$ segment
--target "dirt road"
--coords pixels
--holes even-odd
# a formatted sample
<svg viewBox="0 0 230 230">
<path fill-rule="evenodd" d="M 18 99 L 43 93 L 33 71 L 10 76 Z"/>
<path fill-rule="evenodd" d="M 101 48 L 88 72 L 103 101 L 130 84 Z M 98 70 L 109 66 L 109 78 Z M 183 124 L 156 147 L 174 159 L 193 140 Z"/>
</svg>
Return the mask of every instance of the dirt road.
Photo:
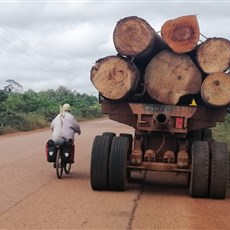
<svg viewBox="0 0 230 230">
<path fill-rule="evenodd" d="M 100 134 L 105 131 L 133 133 L 133 128 L 108 120 L 98 120 L 81 123 L 82 135 L 76 137 L 76 162 L 73 166 L 70 175 L 65 175 L 61 180 L 57 179 L 52 164 L 46 163 L 44 146 L 50 135 L 50 130 L 46 130 L 2 136 L 0 136 L 0 215 L 0 229 L 198 229 L 230 229 L 230 199 L 223 200 L 197 199 L 190 198 L 186 186 L 186 180 L 181 176 L 153 173 L 148 173 L 144 184 L 134 183 L 128 185 L 127 192 L 96 192 L 91 189 L 89 177 L 91 148 L 95 135 Z"/>
</svg>

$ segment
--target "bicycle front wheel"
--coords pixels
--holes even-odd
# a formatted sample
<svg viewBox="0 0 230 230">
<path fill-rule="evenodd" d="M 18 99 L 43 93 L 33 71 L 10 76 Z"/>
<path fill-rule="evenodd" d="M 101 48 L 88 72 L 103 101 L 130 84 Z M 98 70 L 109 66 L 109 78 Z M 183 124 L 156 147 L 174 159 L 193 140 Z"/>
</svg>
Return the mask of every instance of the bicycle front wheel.
<svg viewBox="0 0 230 230">
<path fill-rule="evenodd" d="M 56 159 L 56 174 L 58 179 L 61 179 L 62 178 L 63 170 L 62 160 L 61 151 L 62 150 L 58 149 Z"/>
</svg>

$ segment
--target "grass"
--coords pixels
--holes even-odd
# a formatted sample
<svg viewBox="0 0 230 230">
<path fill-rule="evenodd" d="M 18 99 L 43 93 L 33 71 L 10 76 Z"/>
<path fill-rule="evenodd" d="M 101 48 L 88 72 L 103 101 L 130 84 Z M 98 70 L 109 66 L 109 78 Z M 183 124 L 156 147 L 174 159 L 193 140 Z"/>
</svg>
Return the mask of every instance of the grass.
<svg viewBox="0 0 230 230">
<path fill-rule="evenodd" d="M 213 136 L 216 141 L 226 142 L 228 144 L 228 148 L 230 152 L 230 114 L 229 114 L 227 115 L 226 116 L 225 122 L 223 122 L 217 123 L 217 126 L 213 128 L 212 127 Z"/>
<path fill-rule="evenodd" d="M 212 128 L 213 136 L 216 141 L 226 142 L 228 146 L 229 158 L 229 173 L 228 182 L 227 197 L 230 197 L 230 115 L 229 113 L 226 117 L 225 122 L 219 123 L 218 123 L 216 127 Z"/>
</svg>

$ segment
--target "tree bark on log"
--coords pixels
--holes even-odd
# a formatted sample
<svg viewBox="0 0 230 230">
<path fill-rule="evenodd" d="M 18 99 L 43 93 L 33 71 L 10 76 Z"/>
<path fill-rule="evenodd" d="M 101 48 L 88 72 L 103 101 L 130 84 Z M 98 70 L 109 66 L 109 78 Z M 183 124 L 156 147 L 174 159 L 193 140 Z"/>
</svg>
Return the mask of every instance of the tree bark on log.
<svg viewBox="0 0 230 230">
<path fill-rule="evenodd" d="M 224 38 L 208 38 L 205 42 L 201 43 L 197 48 L 196 55 L 196 61 L 202 71 L 209 74 L 217 72 L 224 72 L 229 68 L 230 64 L 230 41 Z"/>
<path fill-rule="evenodd" d="M 104 97 L 108 99 L 115 100 L 123 100 L 128 98 L 132 96 L 135 92 L 138 86 L 139 82 L 139 78 L 140 78 L 138 69 L 136 67 L 133 62 L 132 62 L 126 58 L 118 56 L 107 56 L 109 57 L 102 58 L 96 61 L 95 65 L 92 68 L 90 73 L 91 73 L 90 77 L 91 81 L 95 87 L 100 93 Z"/>
<path fill-rule="evenodd" d="M 230 75 L 227 74 L 222 72 L 218 72 L 220 73 L 214 73 L 207 76 L 203 82 L 201 86 L 201 96 L 205 104 L 206 104 L 213 107 L 220 107 L 225 106 L 230 104 Z"/>
<path fill-rule="evenodd" d="M 151 59 L 155 54 L 159 52 L 166 47 L 166 46 L 160 35 L 143 19 L 135 16 L 132 16 L 121 19 L 114 28 L 113 35 L 113 39 L 114 45 L 118 53 L 125 56 L 136 58 L 147 58 Z"/>
<path fill-rule="evenodd" d="M 197 94 L 200 90 L 201 85 L 202 81 L 202 77 L 200 72 L 197 67 L 193 62 L 190 57 L 184 54 L 177 54 L 173 52 L 168 50 L 164 50 L 155 56 L 148 65 L 144 76 L 145 88 L 150 96 L 152 98 L 164 104 L 169 104 L 173 105 L 177 104 L 182 97 L 186 95 Z"/>
<path fill-rule="evenodd" d="M 180 54 L 182 53 L 186 53 L 192 51 L 197 45 L 199 40 L 200 34 L 199 26 L 197 18 L 195 15 L 187 15 L 189 16 L 184 16 L 169 20 L 164 23 L 161 28 L 161 35 L 163 39 L 171 49 L 175 52 Z"/>
</svg>

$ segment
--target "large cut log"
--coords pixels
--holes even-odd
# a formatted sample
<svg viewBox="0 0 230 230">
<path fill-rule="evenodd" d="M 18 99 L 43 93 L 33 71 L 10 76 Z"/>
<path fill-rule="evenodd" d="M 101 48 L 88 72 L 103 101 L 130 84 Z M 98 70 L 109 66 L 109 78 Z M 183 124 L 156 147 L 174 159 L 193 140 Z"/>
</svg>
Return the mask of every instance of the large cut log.
<svg viewBox="0 0 230 230">
<path fill-rule="evenodd" d="M 118 22 L 114 29 L 113 34 L 113 39 L 114 45 L 118 53 L 122 55 L 131 57 L 140 58 L 147 58 L 150 60 L 154 55 L 160 51 L 165 48 L 165 44 L 160 36 L 150 25 L 150 24 L 143 19 L 135 16 L 131 16 L 122 19 Z"/>
<path fill-rule="evenodd" d="M 187 15 L 189 16 L 184 16 L 169 20 L 164 23 L 161 28 L 161 35 L 163 39 L 172 50 L 177 53 L 185 53 L 193 50 L 197 45 L 199 40 L 200 34 L 199 26 L 196 15 Z"/>
<path fill-rule="evenodd" d="M 168 50 L 164 50 L 155 56 L 148 65 L 144 77 L 145 87 L 150 97 L 162 103 L 166 104 L 170 104 L 174 105 L 178 103 L 181 98 L 186 95 L 190 95 L 199 93 L 202 81 L 202 77 L 200 72 L 189 56 L 185 54 L 178 54 Z"/>
<path fill-rule="evenodd" d="M 91 74 L 90 78 L 92 83 L 102 96 L 108 99 L 115 100 L 123 100 L 128 98 L 132 96 L 135 92 L 138 86 L 139 82 L 139 72 L 133 62 L 126 58 L 118 56 L 109 56 L 100 59 L 96 61 L 95 65 L 91 68 Z"/>
<path fill-rule="evenodd" d="M 207 76 L 203 82 L 201 86 L 201 96 L 205 104 L 206 104 L 213 107 L 220 107 L 225 106 L 230 104 L 230 75 L 227 74 L 222 72 L 218 72 L 220 73 L 213 73 Z"/>
<path fill-rule="evenodd" d="M 208 38 L 207 40 L 199 45 L 196 52 L 196 59 L 197 63 L 203 72 L 210 74 L 211 73 L 220 72 L 224 72 L 229 68 L 230 64 L 230 41 L 224 38 Z"/>
</svg>

